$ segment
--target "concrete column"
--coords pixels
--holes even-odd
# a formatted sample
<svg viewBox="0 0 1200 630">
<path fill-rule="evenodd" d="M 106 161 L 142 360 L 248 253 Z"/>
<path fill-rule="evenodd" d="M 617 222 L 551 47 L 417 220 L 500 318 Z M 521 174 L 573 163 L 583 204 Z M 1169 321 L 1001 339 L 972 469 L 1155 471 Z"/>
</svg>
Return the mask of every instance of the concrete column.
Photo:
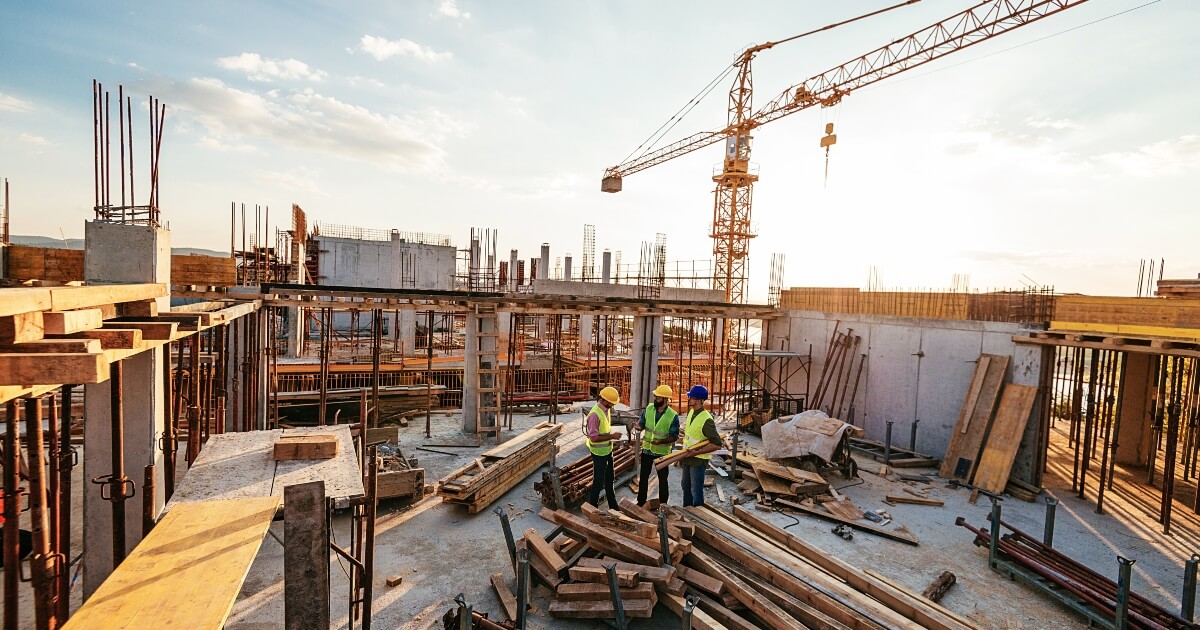
<svg viewBox="0 0 1200 630">
<path fill-rule="evenodd" d="M 541 246 L 539 262 L 538 279 L 550 279 L 550 248 L 548 243 L 543 243 Z"/>
<path fill-rule="evenodd" d="M 156 516 L 163 508 L 164 461 L 158 440 L 165 427 L 164 351 L 160 349 L 140 353 L 123 361 L 123 439 L 126 477 L 132 479 L 137 489 L 137 498 L 126 502 L 126 553 L 131 552 L 142 537 L 142 496 L 145 465 L 155 465 L 155 484 L 159 490 L 155 502 Z M 156 227 L 87 222 L 85 228 L 84 280 L 90 283 L 170 283 L 170 231 Z M 101 485 L 83 483 L 84 597 L 90 597 L 112 570 L 112 503 L 101 498 Z M 85 385 L 84 480 L 112 474 L 112 427 L 110 382 Z M 169 310 L 170 297 L 158 298 L 160 310 Z"/>
<path fill-rule="evenodd" d="M 468 313 L 466 317 L 464 355 L 464 366 L 462 388 L 462 417 L 464 433 L 476 433 L 479 425 L 478 399 L 479 367 L 478 363 L 479 345 L 479 316 L 473 313 Z"/>
<path fill-rule="evenodd" d="M 304 325 L 306 317 L 306 310 L 299 307 L 286 307 L 286 345 L 285 356 L 292 358 L 298 358 L 301 354 L 303 339 L 306 329 Z"/>
<path fill-rule="evenodd" d="M 1117 438 L 1116 462 L 1124 465 L 1145 466 L 1149 460 L 1149 454 L 1152 447 L 1152 420 L 1150 416 L 1154 378 L 1154 359 L 1152 355 L 1136 353 L 1126 353 L 1128 364 L 1124 381 L 1121 385 L 1122 400 L 1119 432 Z"/>
<path fill-rule="evenodd" d="M 510 251 L 509 272 L 507 291 L 517 291 L 517 279 L 518 257 L 519 254 L 517 249 L 513 249 Z"/>
<path fill-rule="evenodd" d="M 590 356 L 592 352 L 594 336 L 593 330 L 595 319 L 595 315 L 579 315 L 579 338 L 578 351 L 581 356 Z"/>
<path fill-rule="evenodd" d="M 650 394 L 657 385 L 658 375 L 658 364 L 663 338 L 663 317 L 639 316 L 634 318 L 630 397 L 628 403 L 633 409 L 644 408 L 650 401 Z"/>
<path fill-rule="evenodd" d="M 416 319 L 417 315 L 416 311 L 410 310 L 401 310 L 395 323 L 396 324 L 402 349 L 405 356 L 414 356 L 417 354 L 416 347 Z"/>
<path fill-rule="evenodd" d="M 608 250 L 604 250 L 602 254 L 601 281 L 602 283 L 607 284 L 611 283 L 612 273 L 612 253 Z"/>
<path fill-rule="evenodd" d="M 572 264 L 573 260 L 571 255 L 564 256 L 563 269 L 563 281 L 572 281 Z"/>
</svg>

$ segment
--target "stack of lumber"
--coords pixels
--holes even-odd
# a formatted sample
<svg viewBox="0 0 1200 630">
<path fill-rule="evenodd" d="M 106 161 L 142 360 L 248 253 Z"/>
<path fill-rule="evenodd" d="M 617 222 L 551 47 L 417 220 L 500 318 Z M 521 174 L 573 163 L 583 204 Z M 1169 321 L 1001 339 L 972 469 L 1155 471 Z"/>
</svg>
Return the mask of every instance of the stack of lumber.
<svg viewBox="0 0 1200 630">
<path fill-rule="evenodd" d="M 1009 361 L 1009 356 L 981 354 L 939 473 L 943 478 L 954 479 L 992 493 L 1000 493 L 1005 491 L 1014 462 L 1036 399 L 1037 387 L 1004 383 Z"/>
<path fill-rule="evenodd" d="M 1157 295 L 1160 297 L 1189 298 L 1194 299 L 1200 298 L 1200 279 L 1162 279 L 1157 282 Z"/>
<path fill-rule="evenodd" d="M 564 426 L 544 422 L 509 441 L 490 450 L 466 465 L 452 472 L 438 482 L 437 493 L 445 502 L 466 505 L 470 513 L 479 512 L 523 480 L 548 461 L 555 446 L 555 441 Z"/>
<path fill-rule="evenodd" d="M 233 286 L 238 285 L 235 259 L 231 257 L 217 257 L 193 254 L 187 255 L 173 255 L 171 257 L 171 281 L 175 284 L 209 286 Z"/>
<path fill-rule="evenodd" d="M 700 596 L 699 608 L 728 628 L 896 628 L 919 627 L 947 630 L 977 627 L 973 623 L 919 596 L 826 554 L 752 512 L 735 506 L 731 513 L 708 508 L 671 508 L 672 513 L 694 525 L 693 548 L 684 559 L 689 594 Z"/>
<path fill-rule="evenodd" d="M 574 507 L 586 499 L 592 486 L 593 474 L 590 453 L 568 464 L 557 469 L 564 502 L 567 506 L 558 506 L 554 495 L 551 471 L 543 472 L 541 481 L 534 484 L 534 488 L 541 496 L 542 504 L 552 508 L 565 507 Z M 615 479 L 620 480 L 624 474 L 632 471 L 641 450 L 632 442 L 623 440 L 615 443 L 613 453 Z"/>
</svg>

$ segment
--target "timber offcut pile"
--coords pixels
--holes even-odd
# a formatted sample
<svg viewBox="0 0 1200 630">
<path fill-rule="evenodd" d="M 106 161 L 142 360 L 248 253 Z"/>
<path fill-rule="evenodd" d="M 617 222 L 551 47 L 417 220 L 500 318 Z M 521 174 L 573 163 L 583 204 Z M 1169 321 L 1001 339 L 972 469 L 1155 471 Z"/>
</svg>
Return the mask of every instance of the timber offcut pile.
<svg viewBox="0 0 1200 630">
<path fill-rule="evenodd" d="M 617 512 L 585 505 L 582 515 L 544 508 L 540 516 L 555 528 L 547 537 L 530 528 L 516 546 L 528 550 L 530 588 L 541 585 L 550 590 L 550 601 L 544 612 L 530 608 L 526 614 L 562 618 L 616 619 L 617 609 L 606 568 L 612 566 L 625 619 L 649 617 L 660 604 L 681 617 L 690 597 L 696 598 L 691 627 L 701 629 L 734 628 L 853 628 L 865 630 L 888 628 L 974 629 L 977 625 L 875 573 L 861 570 L 822 552 L 751 511 L 735 506 L 731 512 L 709 508 L 669 508 L 666 517 L 668 562 L 664 563 L 657 515 L 623 499 Z M 490 578 L 504 612 L 493 618 L 517 620 L 516 576 L 510 567 Z"/>
<path fill-rule="evenodd" d="M 466 505 L 470 513 L 478 513 L 531 474 L 539 467 L 548 462 L 557 437 L 564 426 L 543 422 L 520 435 L 490 450 L 466 465 L 454 471 L 439 481 L 437 491 L 443 502 Z"/>
<path fill-rule="evenodd" d="M 541 482 L 534 483 L 534 489 L 541 494 L 541 503 L 551 508 L 576 506 L 588 497 L 592 484 L 593 474 L 590 454 L 586 454 L 580 458 L 558 469 L 559 481 L 565 506 L 559 506 L 554 494 L 552 476 L 552 472 L 543 472 Z M 613 458 L 615 479 L 620 480 L 624 474 L 633 470 L 640 448 L 635 448 L 635 443 L 625 440 L 614 442 Z"/>
</svg>

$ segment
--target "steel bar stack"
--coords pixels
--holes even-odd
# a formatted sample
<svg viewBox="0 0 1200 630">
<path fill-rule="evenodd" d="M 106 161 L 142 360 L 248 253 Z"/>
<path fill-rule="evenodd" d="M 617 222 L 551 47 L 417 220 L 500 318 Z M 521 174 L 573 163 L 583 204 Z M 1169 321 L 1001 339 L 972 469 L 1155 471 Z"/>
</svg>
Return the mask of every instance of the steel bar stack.
<svg viewBox="0 0 1200 630">
<path fill-rule="evenodd" d="M 513 439 L 490 450 L 468 464 L 449 474 L 438 482 L 437 493 L 444 502 L 466 505 L 470 513 L 479 512 L 531 474 L 538 468 L 549 461 L 553 449 L 557 448 L 555 441 L 564 426 L 543 422 Z"/>
<path fill-rule="evenodd" d="M 562 491 L 564 506 L 557 505 L 553 486 L 552 475 L 550 471 L 542 473 L 542 481 L 534 484 L 534 489 L 540 493 L 543 505 L 553 508 L 576 506 L 587 497 L 592 485 L 593 474 L 590 454 L 584 456 L 558 469 L 558 474 Z M 624 474 L 633 470 L 640 449 L 634 443 L 623 440 L 615 443 L 613 453 L 615 479 L 620 479 Z"/>
</svg>

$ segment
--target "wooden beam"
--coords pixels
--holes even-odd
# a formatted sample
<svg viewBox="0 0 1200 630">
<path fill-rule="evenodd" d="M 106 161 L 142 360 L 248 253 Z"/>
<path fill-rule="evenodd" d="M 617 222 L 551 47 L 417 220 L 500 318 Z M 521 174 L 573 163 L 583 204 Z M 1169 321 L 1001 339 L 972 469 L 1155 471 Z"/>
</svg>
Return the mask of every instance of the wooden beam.
<svg viewBox="0 0 1200 630">
<path fill-rule="evenodd" d="M 0 317 L 0 343 L 7 344 L 22 343 L 42 339 L 44 334 L 44 319 L 41 311 L 22 313 Z"/>
<path fill-rule="evenodd" d="M 549 607 L 549 612 L 552 617 L 561 618 L 592 618 L 607 619 L 616 617 L 612 601 L 552 601 Z M 648 618 L 652 616 L 653 608 L 653 601 L 649 599 L 633 599 L 623 602 L 624 614 L 629 618 Z"/>
<path fill-rule="evenodd" d="M 603 568 L 574 566 L 569 568 L 569 575 L 571 579 L 577 582 L 587 582 L 604 584 L 608 584 L 607 570 Z M 639 582 L 638 574 L 634 571 L 630 571 L 614 569 L 619 587 L 635 587 Z"/>
<path fill-rule="evenodd" d="M 133 350 L 141 348 L 143 340 L 141 330 L 135 329 L 96 329 L 76 332 L 69 336 L 55 337 L 62 339 L 80 338 L 85 339 L 99 339 L 103 350 Z"/>
<path fill-rule="evenodd" d="M 0 288 L 0 316 L 7 316 L 36 311 L 42 311 L 50 309 L 52 304 L 50 288 Z"/>
<path fill-rule="evenodd" d="M 325 486 L 322 480 L 284 487 L 284 539 L 288 542 L 284 547 L 284 571 L 285 627 L 289 629 L 298 628 L 325 628 L 330 626 L 329 581 L 330 555 Z"/>
<path fill-rule="evenodd" d="M 636 520 L 598 508 L 585 502 L 581 507 L 581 511 L 587 519 L 593 523 L 607 527 L 608 529 L 631 533 L 644 538 L 653 538 L 658 536 L 658 529 L 656 525 Z"/>
<path fill-rule="evenodd" d="M 97 308 L 93 309 L 84 309 L 72 311 L 51 311 L 44 313 L 46 334 L 69 334 L 84 330 L 99 328 L 104 322 L 104 314 L 102 309 Z"/>
<path fill-rule="evenodd" d="M 827 520 L 844 524 L 856 529 L 915 546 L 919 545 L 919 541 L 916 536 L 910 533 L 906 534 L 892 530 L 887 530 L 875 525 L 858 521 L 847 519 L 814 509 L 789 500 L 776 498 L 774 503 L 813 516 Z"/>
<path fill-rule="evenodd" d="M 180 325 L 176 322 L 140 322 L 122 321 L 120 322 L 110 323 L 106 322 L 103 326 L 107 328 L 130 329 L 136 329 L 142 331 L 142 338 L 146 340 L 172 340 Z"/>
<path fill-rule="evenodd" d="M 30 386 L 49 383 L 69 383 L 74 384 L 99 383 L 109 379 L 109 364 L 103 354 L 95 353 L 46 354 L 42 353 L 1 353 L 0 358 L 0 385 Z"/>
<path fill-rule="evenodd" d="M 561 525 L 566 529 L 587 538 L 589 546 L 611 556 L 634 563 L 652 565 L 659 563 L 661 556 L 659 552 L 646 546 L 561 510 L 552 511 L 544 507 L 540 513 L 543 519 Z"/>
<path fill-rule="evenodd" d="M 502 573 L 496 573 L 491 576 L 490 580 L 505 612 L 506 618 L 512 621 L 516 621 L 518 616 L 517 603 L 515 596 L 505 581 Z"/>
<path fill-rule="evenodd" d="M 158 315 L 158 301 L 153 299 L 133 302 L 121 303 L 117 305 L 117 312 L 119 317 L 154 317 Z"/>
<path fill-rule="evenodd" d="M 19 344 L 5 345 L 0 345 L 0 352 L 29 353 L 97 353 L 102 352 L 102 346 L 100 341 L 96 339 L 41 339 L 34 341 Z"/>
<path fill-rule="evenodd" d="M 559 574 L 568 567 L 566 562 L 543 537 L 536 529 L 530 528 L 524 532 L 527 547 L 530 551 L 541 559 L 554 574 Z"/>
<path fill-rule="evenodd" d="M 60 311 L 94 307 L 105 304 L 115 304 L 125 302 L 139 301 L 168 296 L 168 289 L 166 284 L 111 284 L 107 285 L 92 285 L 80 287 L 51 288 L 51 310 Z"/>
<path fill-rule="evenodd" d="M 605 583 L 563 583 L 557 588 L 555 599 L 559 601 L 611 601 L 611 590 L 606 580 Z M 635 586 L 619 589 L 623 601 L 631 599 L 656 599 L 654 585 L 650 583 L 641 583 Z"/>
</svg>

